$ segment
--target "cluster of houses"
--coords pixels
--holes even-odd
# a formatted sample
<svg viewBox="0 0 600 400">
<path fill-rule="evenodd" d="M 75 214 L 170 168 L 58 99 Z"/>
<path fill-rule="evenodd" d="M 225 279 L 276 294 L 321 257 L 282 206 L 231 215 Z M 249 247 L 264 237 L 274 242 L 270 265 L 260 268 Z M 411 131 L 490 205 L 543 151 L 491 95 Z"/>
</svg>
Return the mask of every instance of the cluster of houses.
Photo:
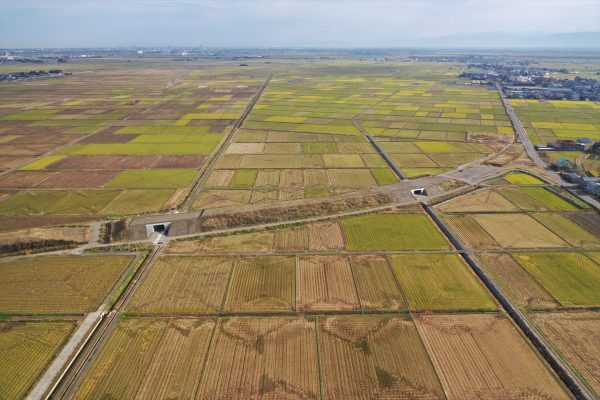
<svg viewBox="0 0 600 400">
<path fill-rule="evenodd" d="M 576 184 L 581 188 L 587 192 L 593 195 L 600 196 L 600 183 L 596 178 L 590 177 L 581 176 L 576 173 L 571 172 L 563 174 L 563 177 L 566 181 L 571 183 Z"/>
</svg>

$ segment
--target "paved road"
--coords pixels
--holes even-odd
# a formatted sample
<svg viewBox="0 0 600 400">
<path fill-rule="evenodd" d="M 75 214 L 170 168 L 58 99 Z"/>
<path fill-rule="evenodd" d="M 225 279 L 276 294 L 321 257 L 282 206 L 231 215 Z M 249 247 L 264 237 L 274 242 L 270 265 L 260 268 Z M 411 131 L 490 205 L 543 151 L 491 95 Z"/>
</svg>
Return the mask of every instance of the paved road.
<svg viewBox="0 0 600 400">
<path fill-rule="evenodd" d="M 547 165 L 541 158 L 531 142 L 526 131 L 521 124 L 508 99 L 505 97 L 500 85 L 495 83 L 502 101 L 513 126 L 516 132 L 525 148 L 528 155 L 533 162 L 540 168 L 546 171 L 546 173 L 562 184 L 568 185 L 568 183 L 563 180 L 562 177 L 553 171 L 549 170 Z"/>
</svg>

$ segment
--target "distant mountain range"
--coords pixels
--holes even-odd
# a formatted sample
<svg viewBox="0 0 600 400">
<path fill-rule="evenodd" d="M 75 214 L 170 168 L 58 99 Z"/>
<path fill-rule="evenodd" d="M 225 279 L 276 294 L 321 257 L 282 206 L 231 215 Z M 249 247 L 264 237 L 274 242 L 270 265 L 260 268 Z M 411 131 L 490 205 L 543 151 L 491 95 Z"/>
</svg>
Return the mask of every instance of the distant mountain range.
<svg viewBox="0 0 600 400">
<path fill-rule="evenodd" d="M 600 52 L 600 32 L 579 32 L 547 34 L 514 34 L 503 32 L 489 32 L 485 33 L 443 36 L 434 38 L 424 38 L 405 42 L 403 46 L 416 47 L 440 47 L 444 48 L 451 47 L 492 47 L 496 48 L 503 47 L 544 47 L 567 48 L 596 48 Z"/>
</svg>

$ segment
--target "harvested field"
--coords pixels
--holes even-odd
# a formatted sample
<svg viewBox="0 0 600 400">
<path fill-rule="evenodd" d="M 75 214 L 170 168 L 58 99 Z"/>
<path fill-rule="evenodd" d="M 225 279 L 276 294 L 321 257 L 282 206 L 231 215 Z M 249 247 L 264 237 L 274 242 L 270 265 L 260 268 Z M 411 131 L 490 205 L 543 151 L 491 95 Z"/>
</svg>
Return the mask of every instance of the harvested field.
<svg viewBox="0 0 600 400">
<path fill-rule="evenodd" d="M 21 191 L 0 203 L 0 215 L 13 216 L 19 216 L 35 214 L 48 214 L 65 215 L 96 214 L 116 197 L 121 192 L 114 190 L 60 190 L 56 191 L 48 190 L 34 190 L 30 191 Z"/>
<path fill-rule="evenodd" d="M 11 244 L 22 242 L 28 242 L 44 240 L 61 240 L 79 242 L 86 242 L 89 240 L 90 232 L 90 227 L 74 227 L 57 227 L 24 229 L 10 232 L 0 232 L 0 245 Z"/>
<path fill-rule="evenodd" d="M 486 230 L 502 247 L 511 248 L 552 247 L 569 247 L 566 243 L 555 234 L 539 223 L 529 215 L 523 214 L 476 214 L 471 217 Z"/>
<path fill-rule="evenodd" d="M 426 250 L 449 249 L 450 245 L 442 234 L 428 217 L 424 214 L 371 214 L 367 215 L 342 219 L 342 226 L 348 250 L 392 250 L 421 249 Z"/>
<path fill-rule="evenodd" d="M 557 300 L 531 275 L 509 254 L 487 253 L 479 253 L 478 257 L 486 268 L 517 303 L 519 307 L 532 310 L 543 309 L 551 309 L 561 307 Z"/>
<path fill-rule="evenodd" d="M 471 248 L 498 248 L 500 247 L 496 241 L 470 216 L 465 214 L 466 215 L 448 215 L 443 217 L 444 221 L 448 224 L 452 231 L 456 233 L 460 238 L 464 245 Z"/>
<path fill-rule="evenodd" d="M 215 313 L 220 310 L 226 287 L 233 263 L 233 259 L 229 258 L 180 256 L 162 256 L 152 267 L 140 286 L 136 291 L 128 308 L 128 312 L 139 314 L 182 313 Z"/>
<path fill-rule="evenodd" d="M 205 186 L 210 187 L 223 188 L 229 186 L 230 183 L 234 175 L 234 170 L 214 170 L 210 175 L 207 180 Z"/>
<path fill-rule="evenodd" d="M 584 379 L 594 392 L 598 395 L 600 394 L 600 359 L 600 322 L 600 312 L 575 312 L 573 313 L 550 313 L 544 314 L 540 313 L 532 314 L 531 318 L 553 345 L 567 361 Z"/>
<path fill-rule="evenodd" d="M 297 227 L 293 227 L 274 230 L 274 247 L 275 251 L 297 251 L 308 250 L 308 244 L 309 240 L 308 233 L 306 226 L 301 226 Z"/>
<path fill-rule="evenodd" d="M 17 399 L 24 398 L 55 355 L 67 339 L 73 330 L 75 324 L 71 322 L 12 322 L 0 322 L 0 371 L 0 399 Z"/>
<path fill-rule="evenodd" d="M 240 258 L 236 260 L 225 305 L 225 310 L 230 312 L 245 311 L 289 311 L 295 309 L 295 258 L 275 256 L 273 257 L 254 257 Z"/>
<path fill-rule="evenodd" d="M 137 391 L 159 346 L 167 325 L 166 320 L 142 319 L 125 319 L 120 321 L 109 339 L 95 359 L 85 377 L 74 396 L 75 399 L 108 398 L 134 398 Z"/>
<path fill-rule="evenodd" d="M 378 185 L 369 170 L 365 169 L 328 169 L 326 171 L 328 179 L 332 187 L 341 188 L 351 188 L 356 189 L 360 188 L 375 187 Z"/>
<path fill-rule="evenodd" d="M 301 257 L 298 261 L 299 299 L 298 310 L 335 310 L 358 309 L 359 305 L 351 269 L 350 263 L 347 257 L 329 256 L 323 256 L 319 257 Z"/>
<path fill-rule="evenodd" d="M 170 201 L 177 192 L 169 188 L 169 190 L 126 190 L 121 192 L 107 205 L 99 212 L 105 215 L 127 215 L 156 212 L 166 209 L 170 206 Z"/>
<path fill-rule="evenodd" d="M 575 247 L 596 247 L 600 246 L 600 239 L 570 220 L 559 214 L 555 213 L 533 213 L 534 218 L 540 222 L 571 245 Z"/>
<path fill-rule="evenodd" d="M 342 231 L 338 222 L 324 222 L 320 223 L 312 223 L 307 225 L 309 244 L 309 250 L 313 251 L 328 250 L 334 250 L 343 249 L 345 246 Z"/>
<path fill-rule="evenodd" d="M 90 311 L 95 311 L 133 260 L 134 256 L 42 256 L 21 258 L 5 262 L 0 262 L 0 312 L 9 313 L 82 313 Z"/>
<path fill-rule="evenodd" d="M 194 240 L 179 240 L 170 242 L 166 249 L 167 253 L 195 254 L 210 253 L 219 253 L 235 251 L 240 252 L 269 252 L 273 250 L 273 231 L 266 231 L 262 232 L 243 233 L 227 236 L 221 236 L 205 237 Z"/>
<path fill-rule="evenodd" d="M 600 306 L 600 267 L 583 253 L 554 252 L 545 252 L 543 253 L 519 253 L 512 256 L 556 299 L 564 306 Z"/>
<path fill-rule="evenodd" d="M 153 399 L 189 399 L 194 398 L 197 392 L 215 324 L 214 320 L 176 319 L 170 320 L 162 336 L 161 340 L 145 373 L 142 382 L 135 394 L 136 398 Z"/>
<path fill-rule="evenodd" d="M 390 310 L 398 310 L 407 308 L 406 303 L 398 286 L 395 281 L 393 273 L 388 264 L 387 259 L 383 256 L 376 256 L 366 255 L 364 256 L 356 256 L 351 258 L 353 272 L 361 305 L 365 309 Z"/>
<path fill-rule="evenodd" d="M 414 310 L 493 310 L 497 308 L 491 297 L 483 286 L 458 255 L 454 254 L 398 254 L 390 256 L 391 264 L 410 308 Z"/>
<path fill-rule="evenodd" d="M 206 373 L 196 398 L 207 399 L 319 399 L 319 377 L 315 322 L 301 318 L 232 318 L 221 320 L 215 334 L 214 343 L 207 362 Z"/>
<path fill-rule="evenodd" d="M 519 211 L 519 208 L 517 207 L 504 197 L 495 191 L 490 189 L 484 189 L 474 193 L 470 193 L 444 203 L 438 207 L 441 211 L 450 213 L 455 212 L 491 212 L 514 211 Z"/>
<path fill-rule="evenodd" d="M 423 315 L 415 318 L 426 347 L 439 375 L 442 384 L 449 399 L 476 399 L 487 398 L 510 399 L 539 398 L 566 399 L 571 398 L 535 352 L 507 319 L 500 315 L 475 314 L 471 315 Z"/>
<path fill-rule="evenodd" d="M 444 399 L 443 391 L 413 321 L 407 317 L 355 316 L 333 316 L 320 319 L 320 355 L 324 386 L 325 399 Z"/>
</svg>

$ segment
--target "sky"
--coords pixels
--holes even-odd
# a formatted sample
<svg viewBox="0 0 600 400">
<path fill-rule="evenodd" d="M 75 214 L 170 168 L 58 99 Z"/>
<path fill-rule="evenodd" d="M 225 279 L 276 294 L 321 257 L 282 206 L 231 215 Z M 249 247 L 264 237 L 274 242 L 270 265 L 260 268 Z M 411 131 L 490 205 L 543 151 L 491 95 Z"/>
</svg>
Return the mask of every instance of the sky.
<svg viewBox="0 0 600 400">
<path fill-rule="evenodd" d="M 391 47 L 410 43 L 416 39 L 471 34 L 506 32 L 512 35 L 537 35 L 572 32 L 600 32 L 600 0 L 260 0 L 219 0 L 215 1 L 193 0 L 0 0 L 0 48 L 31 47 L 84 47 L 151 46 L 284 47 Z"/>
</svg>

